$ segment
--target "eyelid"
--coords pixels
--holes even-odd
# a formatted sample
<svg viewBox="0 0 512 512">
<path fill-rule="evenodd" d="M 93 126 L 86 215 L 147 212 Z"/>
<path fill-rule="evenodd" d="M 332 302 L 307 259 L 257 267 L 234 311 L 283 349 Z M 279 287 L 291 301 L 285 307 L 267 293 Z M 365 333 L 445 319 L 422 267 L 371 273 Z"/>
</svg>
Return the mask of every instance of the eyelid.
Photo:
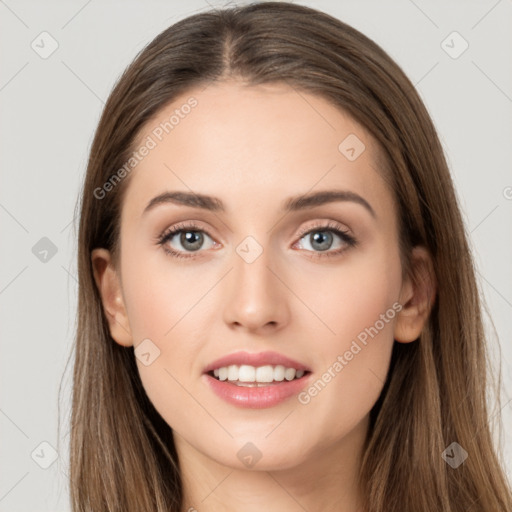
<svg viewBox="0 0 512 512">
<path fill-rule="evenodd" d="M 327 219 L 323 220 L 316 220 L 314 224 L 304 228 L 301 228 L 294 236 L 300 239 L 305 235 L 316 229 L 333 230 L 337 230 L 345 232 L 349 234 L 351 230 L 347 228 L 345 229 L 343 225 L 335 221 Z M 213 238 L 208 229 L 197 223 L 199 221 L 192 220 L 190 221 L 182 221 L 163 230 L 156 238 L 157 241 L 166 236 L 167 234 L 181 230 L 201 231 L 205 233 L 212 238 Z"/>
<path fill-rule="evenodd" d="M 306 228 L 302 228 L 296 236 L 301 239 L 305 235 L 313 231 L 322 229 L 325 231 L 333 230 L 334 231 L 340 231 L 349 235 L 350 231 L 348 228 L 344 228 L 344 226 L 338 222 L 326 219 L 327 220 L 323 220 L 315 221 L 315 223 Z"/>
<path fill-rule="evenodd" d="M 215 241 L 213 236 L 210 234 L 208 229 L 200 225 L 195 221 L 186 221 L 182 222 L 179 222 L 165 229 L 157 236 L 155 241 L 157 244 L 161 244 L 165 243 L 166 239 L 171 238 L 181 231 L 195 231 L 204 233 L 210 238 Z"/>
</svg>

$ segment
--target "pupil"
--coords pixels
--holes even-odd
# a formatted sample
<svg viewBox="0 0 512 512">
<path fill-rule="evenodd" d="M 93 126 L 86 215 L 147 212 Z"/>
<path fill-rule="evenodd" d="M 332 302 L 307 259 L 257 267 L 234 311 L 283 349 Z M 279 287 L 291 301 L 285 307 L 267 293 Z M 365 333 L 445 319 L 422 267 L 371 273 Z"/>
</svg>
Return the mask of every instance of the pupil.
<svg viewBox="0 0 512 512">
<path fill-rule="evenodd" d="M 193 244 L 187 248 L 193 251 L 197 250 L 201 247 L 202 243 L 202 234 L 194 231 L 189 231 L 182 233 L 180 241 L 184 247 L 187 247 L 186 244 Z M 197 240 L 194 242 L 194 238 Z"/>
<path fill-rule="evenodd" d="M 321 251 L 327 250 L 330 246 L 330 243 L 326 244 L 325 245 L 325 240 L 332 242 L 332 234 L 327 232 L 316 232 L 316 233 L 312 235 L 313 239 L 312 246 L 315 247 L 314 243 L 315 244 L 317 243 L 321 245 L 320 247 L 316 247 Z M 324 242 L 323 246 L 322 247 L 322 242 Z"/>
</svg>

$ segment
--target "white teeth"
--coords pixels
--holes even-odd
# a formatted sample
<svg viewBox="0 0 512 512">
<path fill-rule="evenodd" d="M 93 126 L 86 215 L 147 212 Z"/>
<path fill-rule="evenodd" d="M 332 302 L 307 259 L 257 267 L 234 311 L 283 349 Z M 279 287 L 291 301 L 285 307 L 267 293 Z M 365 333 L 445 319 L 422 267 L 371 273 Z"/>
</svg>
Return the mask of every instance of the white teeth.
<svg viewBox="0 0 512 512">
<path fill-rule="evenodd" d="M 274 379 L 274 371 L 272 367 L 273 366 L 268 365 L 266 366 L 258 367 L 256 370 L 256 381 L 259 382 L 272 382 Z"/>
<path fill-rule="evenodd" d="M 285 371 L 285 379 L 289 381 L 293 380 L 295 378 L 296 370 L 292 368 L 287 368 Z"/>
<path fill-rule="evenodd" d="M 222 381 L 228 380 L 229 381 L 265 383 L 270 383 L 274 381 L 280 382 L 284 380 L 290 381 L 296 378 L 300 378 L 305 374 L 305 370 L 297 370 L 293 368 L 287 368 L 282 365 L 273 366 L 269 365 L 258 367 L 247 365 L 229 365 L 229 366 L 218 368 L 213 370 L 213 375 Z"/>
<path fill-rule="evenodd" d="M 246 365 L 241 365 L 239 368 L 238 379 L 230 379 L 233 380 L 238 380 L 242 382 L 255 382 L 256 378 L 256 368 L 252 366 Z"/>
<path fill-rule="evenodd" d="M 219 374 L 218 378 L 222 381 L 227 379 L 228 373 L 228 368 L 226 367 L 222 367 L 220 368 L 219 369 Z"/>
<path fill-rule="evenodd" d="M 285 367 L 281 365 L 278 365 L 274 367 L 274 380 L 279 382 L 284 380 L 285 372 Z"/>
<path fill-rule="evenodd" d="M 239 378 L 239 371 L 238 366 L 234 365 L 230 365 L 228 368 L 228 370 L 227 379 L 231 381 L 238 380 Z"/>
</svg>

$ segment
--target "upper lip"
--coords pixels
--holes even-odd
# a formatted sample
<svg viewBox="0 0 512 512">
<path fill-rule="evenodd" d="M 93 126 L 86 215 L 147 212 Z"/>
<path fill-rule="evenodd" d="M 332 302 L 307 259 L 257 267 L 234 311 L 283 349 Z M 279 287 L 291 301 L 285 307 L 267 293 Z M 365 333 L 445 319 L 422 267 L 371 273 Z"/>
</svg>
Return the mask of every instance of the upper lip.
<svg viewBox="0 0 512 512">
<path fill-rule="evenodd" d="M 270 351 L 255 353 L 251 353 L 243 351 L 239 351 L 220 358 L 207 365 L 204 370 L 204 374 L 222 367 L 226 367 L 230 365 L 248 365 L 258 367 L 268 365 L 281 365 L 287 368 L 293 368 L 297 370 L 310 371 L 309 367 L 297 361 L 276 352 Z"/>
</svg>

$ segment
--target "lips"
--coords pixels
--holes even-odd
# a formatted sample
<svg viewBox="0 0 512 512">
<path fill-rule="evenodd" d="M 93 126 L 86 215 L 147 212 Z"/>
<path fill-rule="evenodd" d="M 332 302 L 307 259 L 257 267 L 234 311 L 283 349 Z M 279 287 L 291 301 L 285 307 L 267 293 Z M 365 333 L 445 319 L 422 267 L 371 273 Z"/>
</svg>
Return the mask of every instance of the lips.
<svg viewBox="0 0 512 512">
<path fill-rule="evenodd" d="M 251 353 L 243 351 L 239 351 L 228 355 L 218 359 L 209 364 L 204 368 L 203 373 L 208 373 L 216 369 L 233 365 L 247 365 L 257 367 L 270 365 L 272 366 L 281 365 L 287 368 L 292 368 L 306 372 L 311 372 L 311 369 L 307 365 L 276 352 L 270 351 L 255 353 Z"/>
<path fill-rule="evenodd" d="M 312 376 L 311 369 L 305 364 L 276 352 L 269 351 L 254 353 L 240 351 L 215 360 L 206 366 L 201 380 L 219 397 L 231 405 L 244 408 L 267 408 L 275 406 L 299 393 L 311 380 Z M 247 374 L 256 371 L 256 376 Z M 226 380 L 226 377 L 230 377 L 235 380 Z M 263 374 L 257 373 L 263 369 Z M 273 368 L 274 372 L 270 379 Z M 284 379 L 283 375 L 288 375 Z"/>
</svg>

